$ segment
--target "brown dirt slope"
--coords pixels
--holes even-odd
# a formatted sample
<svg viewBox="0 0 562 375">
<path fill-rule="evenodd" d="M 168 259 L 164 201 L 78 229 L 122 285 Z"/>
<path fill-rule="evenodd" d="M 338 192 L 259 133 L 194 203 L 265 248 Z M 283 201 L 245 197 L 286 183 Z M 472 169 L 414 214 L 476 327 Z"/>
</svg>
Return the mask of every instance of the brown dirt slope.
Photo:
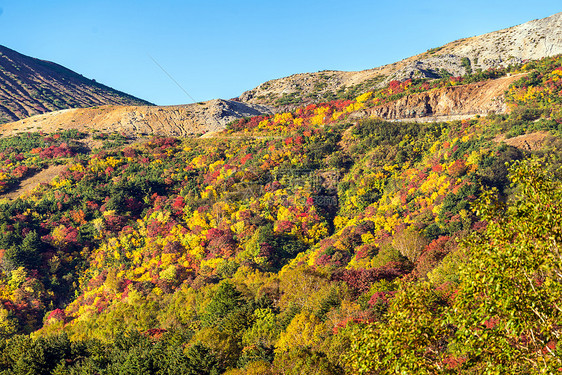
<svg viewBox="0 0 562 375">
<path fill-rule="evenodd" d="M 52 112 L 34 116 L 20 121 L 0 125 L 0 136 L 7 136 L 20 132 L 42 131 L 49 133 L 62 129 L 95 130 L 102 132 L 119 132 L 134 136 L 141 135 L 184 136 L 197 135 L 224 129 L 227 123 L 242 117 L 253 116 L 265 113 L 269 113 L 269 109 L 263 106 L 249 105 L 233 101 L 219 100 L 213 100 L 206 102 L 186 105 L 172 106 L 105 106 L 89 108 L 70 109 Z"/>
<path fill-rule="evenodd" d="M 492 113 L 504 113 L 508 111 L 504 95 L 510 84 L 521 78 L 521 74 L 466 85 L 447 87 L 404 97 L 399 100 L 367 109 L 358 114 L 359 117 L 379 117 L 389 120 L 439 117 L 448 116 L 464 116 L 485 115 Z"/>
<path fill-rule="evenodd" d="M 120 105 L 150 105 L 150 103 L 113 89 L 86 78 L 58 64 L 29 57 L 0 45 L 0 124 L 18 120 L 38 114 L 69 108 L 80 108 L 101 105 L 115 104 Z"/>
<path fill-rule="evenodd" d="M 544 148 L 546 144 L 552 143 L 557 141 L 557 138 L 553 136 L 553 135 L 546 131 L 540 131 L 509 138 L 505 138 L 505 135 L 499 136 L 494 139 L 495 142 L 502 142 L 506 144 L 523 150 L 530 151 L 536 151 Z"/>
</svg>

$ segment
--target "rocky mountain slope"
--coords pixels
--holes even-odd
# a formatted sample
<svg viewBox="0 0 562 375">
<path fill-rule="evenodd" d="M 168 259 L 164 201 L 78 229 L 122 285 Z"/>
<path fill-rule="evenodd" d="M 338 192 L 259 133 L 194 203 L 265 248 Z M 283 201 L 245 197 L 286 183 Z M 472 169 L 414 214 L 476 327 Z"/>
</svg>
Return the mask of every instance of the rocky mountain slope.
<svg viewBox="0 0 562 375">
<path fill-rule="evenodd" d="M 366 91 L 370 88 L 382 86 L 392 80 L 402 80 L 410 78 L 435 78 L 448 75 L 461 76 L 469 72 L 520 63 L 528 59 L 537 59 L 562 53 L 562 12 L 546 18 L 532 21 L 520 25 L 478 36 L 458 40 L 445 45 L 395 63 L 372 69 L 354 72 L 330 71 L 296 74 L 284 78 L 268 81 L 251 90 L 245 92 L 238 97 L 242 102 L 287 106 L 296 103 L 330 100 L 336 95 L 342 97 Z"/>
<path fill-rule="evenodd" d="M 229 122 L 241 118 L 273 113 L 270 108 L 262 105 L 217 99 L 202 103 L 174 106 L 122 106 L 112 105 L 88 108 L 68 109 L 42 114 L 0 126 L 0 136 L 7 136 L 30 131 L 40 131 L 52 133 L 62 129 L 94 130 L 110 133 L 116 131 L 130 136 L 145 135 L 180 136 L 197 136 L 205 134 L 212 137 L 215 132 L 223 130 Z M 445 87 L 407 96 L 384 104 L 366 107 L 352 113 L 350 119 L 378 117 L 387 120 L 409 120 L 419 121 L 452 120 L 493 113 L 504 113 L 508 111 L 504 95 L 510 84 L 522 77 L 525 73 L 464 85 Z"/>
<path fill-rule="evenodd" d="M 26 56 L 3 46 L 0 46 L 0 123 L 15 121 L 34 115 L 62 109 L 112 104 L 119 105 L 150 105 L 150 103 L 113 89 L 86 78 L 58 64 Z"/>
<path fill-rule="evenodd" d="M 217 99 L 195 104 L 172 106 L 124 106 L 110 105 L 97 107 L 68 109 L 42 114 L 1 126 L 0 131 L 2 136 L 12 135 L 19 132 L 35 131 L 54 132 L 60 129 L 97 130 L 103 132 L 110 132 L 117 131 L 128 135 L 149 134 L 168 136 L 183 136 L 196 135 L 223 129 L 227 123 L 242 117 L 254 116 L 264 113 L 268 113 L 268 109 L 262 106 Z"/>
</svg>

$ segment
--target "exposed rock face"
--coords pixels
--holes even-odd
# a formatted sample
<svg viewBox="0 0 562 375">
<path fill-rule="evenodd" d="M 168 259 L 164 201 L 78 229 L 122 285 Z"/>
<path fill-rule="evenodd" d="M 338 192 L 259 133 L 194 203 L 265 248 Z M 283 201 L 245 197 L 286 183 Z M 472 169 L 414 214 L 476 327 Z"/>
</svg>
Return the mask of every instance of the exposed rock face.
<svg viewBox="0 0 562 375">
<path fill-rule="evenodd" d="M 54 132 L 61 128 L 84 130 L 93 129 L 104 132 L 111 132 L 116 131 L 131 135 L 146 134 L 146 135 L 183 136 L 197 135 L 213 131 L 222 130 L 230 122 L 239 118 L 259 115 L 265 113 L 271 113 L 267 107 L 217 99 L 202 103 L 174 106 L 105 106 L 90 108 L 69 109 L 42 114 L 8 124 L 0 125 L 1 134 L 5 136 L 18 132 L 35 131 Z"/>
<path fill-rule="evenodd" d="M 267 104 L 279 104 L 279 99 L 299 99 L 305 102 L 325 100 L 327 94 L 335 92 L 339 89 L 360 85 L 363 91 L 387 84 L 391 80 L 404 80 L 410 78 L 435 78 L 445 74 L 462 77 L 469 70 L 486 69 L 555 55 L 562 54 L 562 12 L 543 19 L 531 21 L 520 25 L 475 37 L 462 39 L 395 63 L 372 69 L 354 72 L 329 71 L 325 72 L 297 74 L 287 77 L 266 82 L 255 88 L 240 95 L 239 99 L 244 102 Z"/>
<path fill-rule="evenodd" d="M 68 108 L 85 107 L 110 104 L 123 105 L 150 105 L 150 103 L 110 88 L 80 75 L 60 65 L 26 56 L 0 45 L 0 124 L 25 118 L 37 114 Z"/>
<path fill-rule="evenodd" d="M 469 58 L 471 70 L 480 69 L 484 70 L 494 67 L 520 63 L 526 60 L 544 58 L 562 53 L 562 13 L 558 13 L 552 16 L 543 19 L 531 21 L 520 25 L 479 36 L 463 39 L 450 43 L 438 49 L 431 56 L 431 52 L 408 64 L 391 75 L 390 79 L 403 79 L 423 76 L 434 78 L 443 69 L 455 76 L 466 74 L 466 66 L 462 63 L 462 58 Z"/>
<path fill-rule="evenodd" d="M 510 84 L 523 76 L 521 74 L 497 79 L 460 86 L 447 87 L 423 93 L 407 96 L 395 101 L 364 110 L 361 116 L 370 117 L 380 117 L 388 120 L 427 117 L 434 117 L 468 115 L 486 115 L 490 113 L 505 113 L 508 109 L 505 101 L 504 94 Z"/>
</svg>

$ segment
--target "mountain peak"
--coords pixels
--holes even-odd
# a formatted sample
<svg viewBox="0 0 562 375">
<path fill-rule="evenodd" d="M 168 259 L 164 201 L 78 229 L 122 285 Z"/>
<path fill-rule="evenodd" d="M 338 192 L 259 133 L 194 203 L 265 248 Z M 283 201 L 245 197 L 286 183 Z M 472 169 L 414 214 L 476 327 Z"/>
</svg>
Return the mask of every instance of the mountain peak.
<svg viewBox="0 0 562 375">
<path fill-rule="evenodd" d="M 56 63 L 26 56 L 9 48 L 0 45 L 0 123 L 14 121 L 34 115 L 62 109 L 111 104 L 136 105 L 150 105 L 151 103 L 145 101 L 98 83 Z"/>
</svg>

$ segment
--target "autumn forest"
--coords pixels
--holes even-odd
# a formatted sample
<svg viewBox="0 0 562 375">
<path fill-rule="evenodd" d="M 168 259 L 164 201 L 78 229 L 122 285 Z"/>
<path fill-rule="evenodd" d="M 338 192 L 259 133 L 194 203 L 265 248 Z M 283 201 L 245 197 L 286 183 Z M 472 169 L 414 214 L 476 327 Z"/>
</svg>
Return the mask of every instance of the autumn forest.
<svg viewBox="0 0 562 375">
<path fill-rule="evenodd" d="M 0 138 L 0 193 L 12 191 L 26 178 L 49 168 L 61 167 L 60 176 L 14 199 L 0 199 L 0 374 L 450 374 L 555 373 L 562 367 L 562 248 L 562 56 L 452 77 L 392 81 L 382 88 L 360 93 L 350 90 L 335 100 L 295 107 L 287 112 L 241 119 L 230 123 L 225 131 L 208 138 L 153 137 L 139 141 L 126 134 L 64 130 L 51 134 L 31 132 Z M 494 79 L 523 72 L 505 94 L 510 112 L 444 122 L 389 121 L 354 116 L 357 112 L 416 93 Z M 541 147 L 519 147 L 507 141 L 527 134 L 541 134 Z M 81 141 L 90 135 L 102 145 L 92 150 L 85 149 Z"/>
</svg>

